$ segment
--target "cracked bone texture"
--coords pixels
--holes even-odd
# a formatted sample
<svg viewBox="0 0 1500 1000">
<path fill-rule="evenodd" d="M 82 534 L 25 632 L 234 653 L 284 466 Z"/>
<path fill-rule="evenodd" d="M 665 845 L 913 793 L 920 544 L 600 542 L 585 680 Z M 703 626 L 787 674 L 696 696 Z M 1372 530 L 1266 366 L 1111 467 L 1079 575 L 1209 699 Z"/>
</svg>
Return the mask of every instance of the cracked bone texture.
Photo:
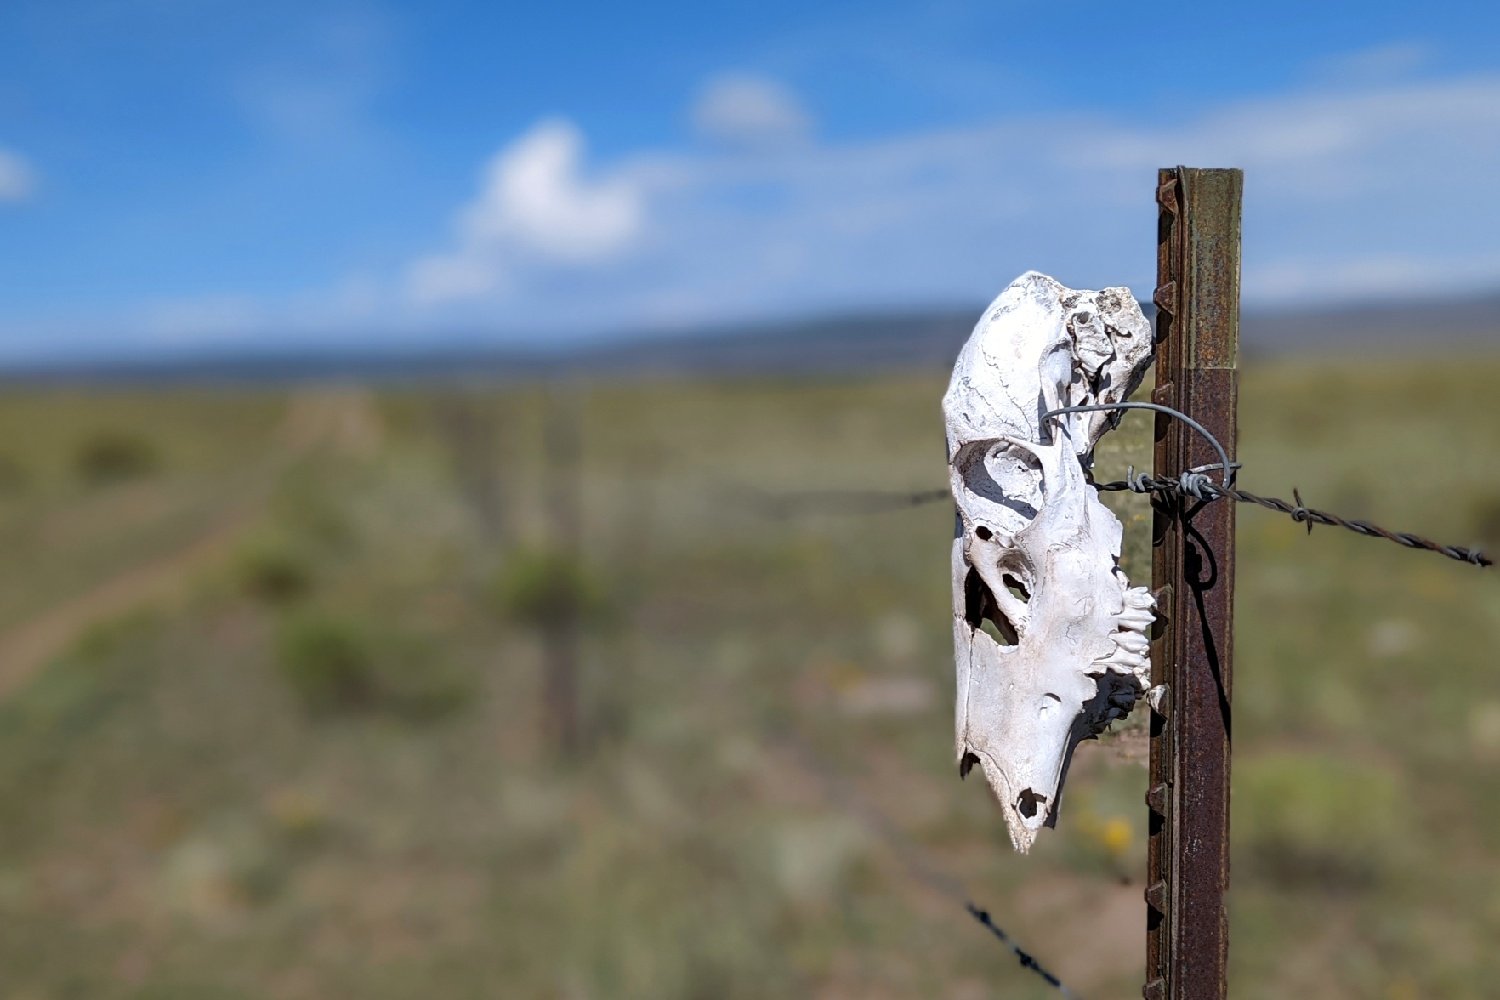
<svg viewBox="0 0 1500 1000">
<path fill-rule="evenodd" d="M 1118 565 L 1123 529 L 1085 477 L 1097 442 L 1119 416 L 1108 412 L 1068 414 L 1043 423 L 1041 414 L 1060 407 L 1124 401 L 1139 384 L 1153 355 L 1151 329 L 1129 289 L 1074 290 L 1034 270 L 1019 277 L 987 308 L 960 354 L 943 401 L 952 489 L 959 513 L 951 561 L 957 678 L 956 749 L 961 775 L 977 762 L 998 799 L 1013 843 L 1020 852 L 1028 851 L 1041 827 L 1055 822 L 1063 779 L 1075 748 L 1129 712 L 1149 683 L 1148 636 L 1154 604 L 1146 588 L 1132 588 Z"/>
</svg>

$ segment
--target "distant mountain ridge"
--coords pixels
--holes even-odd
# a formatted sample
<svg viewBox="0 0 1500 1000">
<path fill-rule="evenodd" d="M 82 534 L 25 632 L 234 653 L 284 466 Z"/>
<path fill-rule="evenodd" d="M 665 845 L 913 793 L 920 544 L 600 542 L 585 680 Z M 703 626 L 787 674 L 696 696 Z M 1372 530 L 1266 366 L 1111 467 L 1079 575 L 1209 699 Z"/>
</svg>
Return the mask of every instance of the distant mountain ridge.
<svg viewBox="0 0 1500 1000">
<path fill-rule="evenodd" d="M 1284 354 L 1307 350 L 1324 353 L 1340 350 L 1375 350 L 1385 354 L 1445 349 L 1477 349 L 1500 350 L 1500 294 L 1398 302 L 1374 302 L 1310 308 L 1247 311 L 1242 318 L 1242 342 L 1248 352 Z"/>
<path fill-rule="evenodd" d="M 562 348 L 489 347 L 475 337 L 425 347 L 273 349 L 188 353 L 150 358 L 99 359 L 11 365 L 0 369 L 0 382 L 107 383 L 156 382 L 275 383 L 342 379 L 390 382 L 453 381 L 523 381 L 549 377 L 672 374 L 828 374 L 877 370 L 947 370 L 983 309 L 983 305 L 838 316 L 603 339 Z M 1248 356 L 1357 351 L 1360 356 L 1410 353 L 1500 351 L 1500 294 L 1476 298 L 1249 311 L 1242 318 L 1242 343 Z"/>
</svg>

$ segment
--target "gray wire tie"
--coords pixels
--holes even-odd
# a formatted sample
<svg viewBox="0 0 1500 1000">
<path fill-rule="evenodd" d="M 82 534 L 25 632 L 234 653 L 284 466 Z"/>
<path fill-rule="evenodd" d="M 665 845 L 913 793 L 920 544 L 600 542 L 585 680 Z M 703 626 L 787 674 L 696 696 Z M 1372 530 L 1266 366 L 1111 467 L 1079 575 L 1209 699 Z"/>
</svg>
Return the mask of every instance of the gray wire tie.
<svg viewBox="0 0 1500 1000">
<path fill-rule="evenodd" d="M 1178 487 L 1180 491 L 1199 500 L 1210 501 L 1218 498 L 1218 494 L 1205 492 L 1205 487 L 1212 486 L 1212 479 L 1204 473 L 1188 471 L 1181 474 L 1178 479 Z"/>
<path fill-rule="evenodd" d="M 1212 433 L 1196 420 L 1176 409 L 1160 404 L 1140 402 L 1107 403 L 1064 407 L 1046 412 L 1040 417 L 1043 421 L 1061 415 L 1071 413 L 1141 409 L 1162 413 L 1183 421 L 1209 442 L 1220 456 L 1221 461 L 1217 467 L 1224 470 L 1223 488 L 1230 489 L 1233 479 L 1233 470 L 1238 466 L 1230 460 L 1226 450 Z"/>
</svg>

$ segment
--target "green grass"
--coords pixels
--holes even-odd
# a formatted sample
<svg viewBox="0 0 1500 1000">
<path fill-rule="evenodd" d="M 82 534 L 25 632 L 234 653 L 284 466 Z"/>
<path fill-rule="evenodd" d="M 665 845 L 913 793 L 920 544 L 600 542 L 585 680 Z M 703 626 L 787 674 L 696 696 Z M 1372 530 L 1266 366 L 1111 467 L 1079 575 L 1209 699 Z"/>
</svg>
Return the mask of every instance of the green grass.
<svg viewBox="0 0 1500 1000">
<path fill-rule="evenodd" d="M 1061 821 L 1026 859 L 1014 856 L 983 783 L 958 781 L 953 760 L 947 562 L 952 510 L 941 504 L 877 514 L 768 516 L 760 495 L 808 489 L 924 489 L 944 483 L 937 375 L 817 382 L 670 382 L 579 387 L 581 516 L 566 546 L 555 535 L 544 394 L 528 389 L 466 395 L 461 403 L 494 434 L 460 440 L 448 400 L 417 390 L 373 395 L 27 394 L 2 401 L 0 625 L 17 625 L 142 562 L 165 559 L 231 511 L 247 511 L 243 537 L 216 563 L 192 566 L 188 597 L 89 627 L 0 707 L 0 963 L 7 997 L 1043 997 L 1053 995 L 913 868 L 940 868 L 1086 997 L 1136 996 L 1143 963 L 1144 774 L 1135 738 L 1108 737 L 1079 751 Z M 1500 629 L 1500 578 L 1434 556 L 1240 509 L 1231 984 L 1236 997 L 1468 996 L 1500 973 L 1500 700 L 1492 691 Z M 1242 484 L 1446 540 L 1488 539 L 1500 500 L 1500 407 L 1489 392 L 1500 363 L 1249 368 L 1242 392 Z M 578 648 L 584 742 L 563 758 L 547 743 L 542 668 L 559 592 L 587 617 Z M 147 442 L 155 462 L 120 482 L 86 482 L 75 473 L 80 445 L 103 428 Z M 1102 478 L 1145 463 L 1150 419 L 1130 417 L 1101 455 Z M 1144 501 L 1117 494 L 1132 578 L 1149 576 Z M 329 663 L 359 697 L 321 702 Z M 466 475 L 482 456 L 493 464 L 492 496 Z M 581 560 L 569 574 L 546 569 L 570 548 Z"/>
<path fill-rule="evenodd" d="M 166 394 L 43 392 L 12 392 L 0 406 L 0 551 L 5 553 L 5 572 L 0 573 L 0 629 L 22 622 L 120 572 L 169 553 L 207 531 L 266 478 L 264 467 L 283 449 L 276 430 L 287 401 L 264 394 L 215 396 L 204 392 Z"/>
</svg>

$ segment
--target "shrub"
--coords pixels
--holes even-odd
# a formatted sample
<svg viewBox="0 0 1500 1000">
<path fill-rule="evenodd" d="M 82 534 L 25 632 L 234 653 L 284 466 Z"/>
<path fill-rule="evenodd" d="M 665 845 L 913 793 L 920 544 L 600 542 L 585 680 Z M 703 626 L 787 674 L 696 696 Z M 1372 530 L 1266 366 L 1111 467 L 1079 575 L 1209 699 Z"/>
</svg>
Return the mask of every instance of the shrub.
<svg viewBox="0 0 1500 1000">
<path fill-rule="evenodd" d="M 159 467 L 159 454 L 150 441 L 138 435 L 116 430 L 104 430 L 96 433 L 81 443 L 76 454 L 75 463 L 78 475 L 84 482 L 97 485 L 132 479 L 154 472 Z"/>
<path fill-rule="evenodd" d="M 249 545 L 240 552 L 237 573 L 240 586 L 250 596 L 270 604 L 289 604 L 307 595 L 313 584 L 313 574 L 307 559 L 302 551 L 285 541 L 264 540 Z"/>
<path fill-rule="evenodd" d="M 320 613 L 291 616 L 282 623 L 277 639 L 277 661 L 281 674 L 304 704 L 312 710 L 321 711 L 356 708 L 370 703 L 376 691 L 375 642 L 368 632 L 353 621 Z"/>
<path fill-rule="evenodd" d="M 551 548 L 516 552 L 497 574 L 492 589 L 495 603 L 503 616 L 533 627 L 543 628 L 571 620 L 580 626 L 587 627 L 607 623 L 611 616 L 611 609 L 602 584 L 586 570 L 579 560 L 566 553 Z"/>
<path fill-rule="evenodd" d="M 469 678 L 454 664 L 440 655 L 437 645 L 420 635 L 369 626 L 355 619 L 336 616 L 320 611 L 308 611 L 292 615 L 283 620 L 277 640 L 277 662 L 281 674 L 304 705 L 313 712 L 376 711 L 416 721 L 440 718 L 465 704 L 472 694 Z"/>
</svg>

